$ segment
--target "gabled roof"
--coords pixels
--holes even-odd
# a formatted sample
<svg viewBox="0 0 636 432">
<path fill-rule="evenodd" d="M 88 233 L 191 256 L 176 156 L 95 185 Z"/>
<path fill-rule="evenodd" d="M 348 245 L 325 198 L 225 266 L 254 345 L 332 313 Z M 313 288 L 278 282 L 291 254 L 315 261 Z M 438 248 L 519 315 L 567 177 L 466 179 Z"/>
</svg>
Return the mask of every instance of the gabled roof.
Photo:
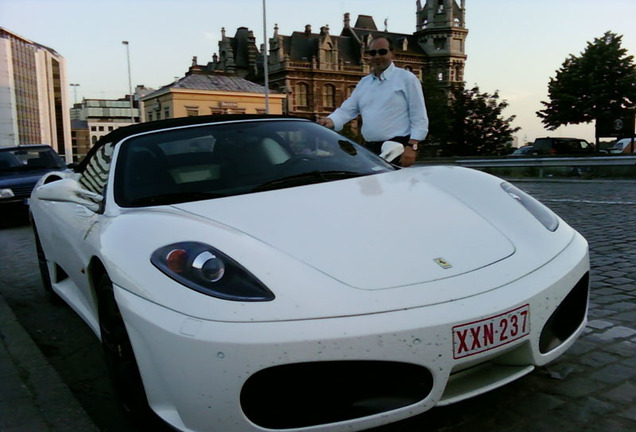
<svg viewBox="0 0 636 432">
<path fill-rule="evenodd" d="M 237 76 L 214 72 L 197 72 L 187 74 L 186 76 L 149 94 L 141 99 L 146 100 L 168 92 L 171 89 L 186 89 L 191 90 L 214 91 L 252 93 L 265 93 L 265 87 Z M 269 93 L 277 93 L 270 89 Z"/>
</svg>

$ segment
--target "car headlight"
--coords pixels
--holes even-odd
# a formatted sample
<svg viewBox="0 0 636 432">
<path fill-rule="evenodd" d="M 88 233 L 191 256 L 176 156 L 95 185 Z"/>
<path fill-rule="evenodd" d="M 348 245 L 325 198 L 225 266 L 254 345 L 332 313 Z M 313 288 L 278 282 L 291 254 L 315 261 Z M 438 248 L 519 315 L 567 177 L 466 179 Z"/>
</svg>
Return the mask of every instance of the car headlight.
<svg viewBox="0 0 636 432">
<path fill-rule="evenodd" d="M 180 242 L 159 248 L 152 254 L 151 259 L 152 264 L 172 279 L 192 289 L 204 294 L 227 300 L 240 301 L 272 301 L 275 297 L 272 292 L 261 282 L 238 263 L 223 253 L 208 245 L 197 242 Z"/>
<path fill-rule="evenodd" d="M 1 189 L 0 190 L 0 198 L 11 198 L 15 196 L 11 188 L 3 188 Z"/>
<path fill-rule="evenodd" d="M 501 184 L 502 189 L 507 192 L 510 196 L 518 202 L 549 230 L 554 231 L 558 228 L 559 224 L 557 216 L 547 207 L 537 200 L 510 183 L 505 182 Z"/>
</svg>

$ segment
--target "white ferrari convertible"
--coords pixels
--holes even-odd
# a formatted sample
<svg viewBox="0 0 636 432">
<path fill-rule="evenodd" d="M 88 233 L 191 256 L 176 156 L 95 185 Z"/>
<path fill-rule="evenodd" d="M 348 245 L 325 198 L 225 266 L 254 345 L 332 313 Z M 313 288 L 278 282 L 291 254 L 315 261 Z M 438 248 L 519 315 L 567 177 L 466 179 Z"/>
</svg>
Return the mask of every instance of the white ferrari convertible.
<svg viewBox="0 0 636 432">
<path fill-rule="evenodd" d="M 174 428 L 183 431 L 344 431 L 361 430 L 396 421 L 500 387 L 557 358 L 571 346 L 586 326 L 589 284 L 588 243 L 552 211 L 510 183 L 476 170 L 447 166 L 396 168 L 345 137 L 307 120 L 280 116 L 211 116 L 159 121 L 118 129 L 98 142 L 74 172 L 51 172 L 41 179 L 33 192 L 30 203 L 40 268 L 46 289 L 67 302 L 100 338 L 114 384 L 125 408 L 137 416 L 152 411 Z"/>
</svg>

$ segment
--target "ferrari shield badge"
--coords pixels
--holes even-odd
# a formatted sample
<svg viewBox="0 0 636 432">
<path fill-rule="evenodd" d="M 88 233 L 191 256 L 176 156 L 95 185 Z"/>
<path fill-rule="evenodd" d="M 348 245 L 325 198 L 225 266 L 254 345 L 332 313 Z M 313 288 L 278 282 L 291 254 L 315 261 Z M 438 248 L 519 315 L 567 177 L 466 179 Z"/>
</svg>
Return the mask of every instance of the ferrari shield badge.
<svg viewBox="0 0 636 432">
<path fill-rule="evenodd" d="M 447 261 L 443 258 L 439 257 L 441 258 L 435 258 L 434 260 L 440 267 L 444 269 L 448 269 L 452 267 L 452 265 Z"/>
</svg>

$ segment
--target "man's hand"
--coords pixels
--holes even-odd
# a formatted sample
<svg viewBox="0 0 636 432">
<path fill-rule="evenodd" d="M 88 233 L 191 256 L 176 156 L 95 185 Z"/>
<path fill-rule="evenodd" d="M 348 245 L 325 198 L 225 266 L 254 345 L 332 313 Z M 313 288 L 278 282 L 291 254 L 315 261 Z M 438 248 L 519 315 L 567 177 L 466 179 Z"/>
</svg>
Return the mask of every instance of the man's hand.
<svg viewBox="0 0 636 432">
<path fill-rule="evenodd" d="M 324 118 L 320 118 L 316 121 L 317 123 L 330 129 L 334 129 L 334 123 L 330 118 L 326 117 Z"/>
<path fill-rule="evenodd" d="M 411 166 L 414 163 L 416 159 L 417 153 L 412 147 L 408 146 L 404 146 L 404 152 L 400 158 L 400 166 L 405 167 Z"/>
</svg>

